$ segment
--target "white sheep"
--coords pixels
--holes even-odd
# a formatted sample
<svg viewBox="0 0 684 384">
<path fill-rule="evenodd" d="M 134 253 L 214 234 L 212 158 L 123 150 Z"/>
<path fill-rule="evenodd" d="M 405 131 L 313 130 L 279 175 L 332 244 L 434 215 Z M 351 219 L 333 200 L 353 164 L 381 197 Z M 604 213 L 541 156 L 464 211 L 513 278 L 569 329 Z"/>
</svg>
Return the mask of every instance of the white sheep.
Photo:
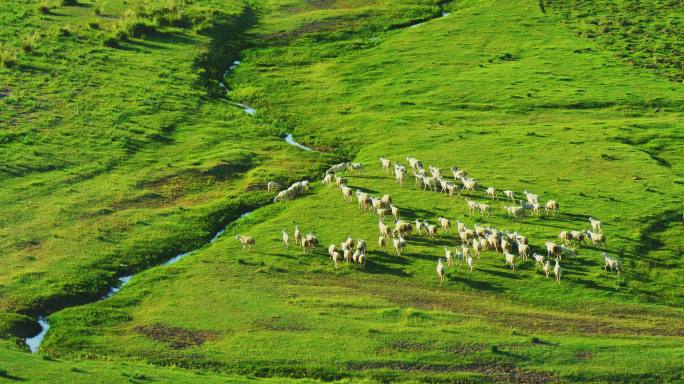
<svg viewBox="0 0 684 384">
<path fill-rule="evenodd" d="M 400 255 L 404 252 L 406 245 L 406 241 L 400 236 L 397 238 L 393 238 L 393 246 L 397 255 L 398 256 L 402 256 Z"/>
<path fill-rule="evenodd" d="M 596 232 L 602 233 L 602 224 L 600 220 L 597 220 L 592 217 L 589 217 L 589 220 L 591 224 L 592 228 L 593 231 Z"/>
<path fill-rule="evenodd" d="M 312 250 L 318 245 L 319 241 L 317 237 L 312 234 L 308 234 L 302 239 L 302 243 L 303 253 L 306 253 Z"/>
<path fill-rule="evenodd" d="M 514 191 L 508 190 L 504 190 L 503 192 L 505 196 L 509 198 L 513 203 L 514 205 L 515 203 L 515 196 Z"/>
<path fill-rule="evenodd" d="M 392 204 L 392 200 L 391 195 L 387 194 L 384 194 L 380 200 L 384 203 L 385 207 L 387 207 L 391 205 Z"/>
<path fill-rule="evenodd" d="M 343 251 L 345 262 L 349 264 L 350 263 L 352 262 L 352 250 L 348 248 L 343 248 Z"/>
<path fill-rule="evenodd" d="M 423 176 L 422 180 L 424 185 L 423 189 L 425 190 L 429 188 L 429 190 L 436 192 L 437 190 L 437 182 L 435 178 L 433 177 L 427 176 Z"/>
<path fill-rule="evenodd" d="M 323 179 L 322 182 L 322 183 L 328 187 L 331 187 L 334 183 L 334 175 L 332 174 L 326 174 Z"/>
<path fill-rule="evenodd" d="M 358 250 L 360 250 L 365 253 L 367 248 L 366 242 L 365 241 L 361 239 L 357 239 L 357 243 L 356 248 Z"/>
<path fill-rule="evenodd" d="M 559 260 L 557 259 L 555 260 L 554 273 L 556 280 L 557 283 L 560 283 L 562 273 L 562 269 L 559 263 Z"/>
<path fill-rule="evenodd" d="M 515 257 L 513 254 L 506 252 L 504 252 L 505 259 L 506 265 L 512 266 L 511 267 L 512 269 L 515 273 Z"/>
<path fill-rule="evenodd" d="M 573 230 L 569 232 L 570 243 L 574 243 L 579 246 L 585 244 L 587 235 L 585 232 L 574 230 Z"/>
<path fill-rule="evenodd" d="M 379 236 L 378 239 L 379 250 L 384 251 L 386 246 L 386 238 L 383 236 Z"/>
<path fill-rule="evenodd" d="M 243 252 L 246 248 L 249 251 L 254 244 L 255 246 L 255 239 L 254 237 L 237 234 L 236 235 L 236 240 L 237 238 L 242 246 L 242 247 Z"/>
<path fill-rule="evenodd" d="M 412 224 L 404 221 L 402 220 L 395 220 L 394 225 L 395 223 L 395 227 L 392 232 L 393 234 L 398 235 L 410 234 L 412 231 Z"/>
<path fill-rule="evenodd" d="M 347 185 L 348 183 L 348 182 L 347 178 L 342 177 L 338 176 L 335 176 L 335 182 L 336 186 L 340 188 L 344 185 Z"/>
<path fill-rule="evenodd" d="M 335 244 L 331 244 L 328 248 L 328 253 L 332 259 L 333 256 L 333 253 L 336 252 L 336 246 Z"/>
<path fill-rule="evenodd" d="M 297 245 L 301 245 L 302 239 L 301 233 L 299 229 L 298 225 L 296 225 L 294 231 L 295 244 Z"/>
<path fill-rule="evenodd" d="M 559 235 L 559 236 L 561 243 L 565 244 L 565 245 L 569 244 L 572 240 L 572 238 L 569 233 L 568 231 L 561 231 Z"/>
<path fill-rule="evenodd" d="M 343 195 L 345 201 L 352 202 L 353 202 L 353 190 L 345 185 L 341 185 L 340 189 Z"/>
<path fill-rule="evenodd" d="M 383 170 L 384 170 L 386 174 L 389 174 L 390 164 L 391 166 L 391 162 L 390 160 L 383 157 L 380 157 L 381 166 Z"/>
<path fill-rule="evenodd" d="M 277 191 L 280 189 L 281 185 L 278 183 L 274 181 L 269 181 L 267 184 L 267 190 L 268 192 Z"/>
<path fill-rule="evenodd" d="M 470 256 L 469 255 L 466 259 L 466 263 L 469 268 L 470 272 L 474 271 L 473 270 L 473 258 Z"/>
<path fill-rule="evenodd" d="M 393 205 L 390 205 L 390 209 L 392 214 L 395 219 L 399 219 L 400 211 L 399 213 L 399 208 Z"/>
<path fill-rule="evenodd" d="M 348 237 L 345 241 L 341 243 L 341 248 L 346 248 L 351 249 L 353 246 L 354 241 L 352 237 Z"/>
<path fill-rule="evenodd" d="M 341 260 L 341 256 L 339 252 L 335 251 L 333 251 L 331 255 L 331 257 L 334 263 L 336 270 L 339 266 L 339 261 Z"/>
<path fill-rule="evenodd" d="M 366 254 L 365 252 L 361 252 L 361 253 L 358 257 L 358 263 L 361 269 L 365 269 L 366 263 Z"/>
<path fill-rule="evenodd" d="M 533 257 L 535 261 L 535 266 L 539 266 L 543 267 L 544 265 L 545 257 L 534 252 Z"/>
<path fill-rule="evenodd" d="M 550 260 L 547 259 L 543 267 L 543 270 L 545 274 L 547 279 L 549 278 L 551 268 L 550 265 Z"/>
<path fill-rule="evenodd" d="M 486 216 L 490 216 L 492 211 L 492 209 L 490 205 L 486 204 L 478 203 L 478 207 L 480 211 L 481 215 Z"/>
<path fill-rule="evenodd" d="M 438 228 L 437 230 L 437 226 L 430 224 L 426 221 L 424 221 L 424 227 L 426 228 L 426 232 L 428 237 L 433 240 L 435 240 L 437 234 Z"/>
<path fill-rule="evenodd" d="M 414 169 L 422 168 L 422 164 L 419 168 L 419 160 L 414 157 L 407 157 L 406 160 L 408 161 L 411 168 Z"/>
<path fill-rule="evenodd" d="M 557 257 L 561 257 L 561 248 L 556 243 L 552 242 L 546 242 L 547 256 L 549 259 L 552 255 Z"/>
<path fill-rule="evenodd" d="M 526 190 L 525 189 L 524 193 L 528 202 L 528 203 L 532 204 L 536 203 L 539 204 L 539 199 L 538 195 L 531 193 L 530 193 Z"/>
<path fill-rule="evenodd" d="M 445 276 L 445 268 L 442 262 L 442 261 L 441 257 L 438 261 L 438 264 L 436 268 L 436 271 L 440 279 L 440 284 L 443 284 Z"/>
<path fill-rule="evenodd" d="M 606 240 L 605 235 L 601 232 L 594 232 L 587 230 L 588 231 L 584 231 L 589 235 L 593 245 L 603 244 L 606 245 Z"/>
<path fill-rule="evenodd" d="M 448 219 L 443 217 L 439 217 L 438 220 L 441 226 L 441 228 L 444 232 L 448 232 L 451 236 L 452 232 L 451 225 L 451 221 Z"/>
<path fill-rule="evenodd" d="M 447 262 L 447 266 L 452 267 L 454 263 L 453 260 L 453 251 L 448 247 L 446 246 L 444 247 L 445 251 L 445 257 Z"/>
<path fill-rule="evenodd" d="M 505 205 L 504 208 L 508 213 L 509 215 L 514 217 L 517 218 L 521 216 L 525 209 L 523 207 L 515 206 L 511 206 Z"/>
<path fill-rule="evenodd" d="M 385 238 L 389 238 L 390 237 L 389 233 L 389 229 L 387 225 L 381 220 L 379 220 L 378 225 L 381 237 Z"/>
<path fill-rule="evenodd" d="M 273 201 L 275 202 L 288 200 L 292 200 L 294 196 L 291 190 L 284 190 L 279 192 L 276 196 Z"/>
<path fill-rule="evenodd" d="M 463 177 L 461 180 L 464 189 L 470 192 L 474 192 L 477 190 L 478 184 L 476 180 L 475 179 Z"/>
<path fill-rule="evenodd" d="M 474 252 L 478 259 L 480 258 L 481 252 L 483 248 L 483 243 L 480 241 L 484 239 L 473 239 L 472 242 L 472 247 Z"/>
<path fill-rule="evenodd" d="M 519 255 L 522 259 L 523 260 L 527 260 L 529 256 L 530 248 L 528 244 L 526 244 L 518 242 L 518 251 Z"/>
<path fill-rule="evenodd" d="M 364 168 L 362 164 L 361 163 L 349 162 L 345 164 L 347 164 L 347 171 L 351 174 L 355 172 L 357 173 L 360 172 L 364 171 Z"/>
<path fill-rule="evenodd" d="M 422 222 L 420 222 L 417 218 L 415 221 L 415 226 L 419 236 L 422 236 L 422 230 L 423 226 Z"/>
<path fill-rule="evenodd" d="M 478 202 L 466 198 L 465 201 L 467 204 L 468 209 L 470 213 L 474 213 L 476 209 L 479 209 L 479 203 L 476 203 Z"/>
<path fill-rule="evenodd" d="M 550 210 L 555 216 L 555 213 L 559 211 L 559 205 L 558 201 L 554 200 L 549 200 L 545 205 L 545 211 L 547 214 Z"/>
<path fill-rule="evenodd" d="M 327 174 L 331 174 L 343 171 L 347 169 L 347 163 L 340 163 L 330 167 L 325 173 Z"/>
<path fill-rule="evenodd" d="M 485 192 L 486 196 L 491 197 L 492 200 L 498 200 L 498 198 L 496 192 L 496 188 L 492 187 L 488 187 Z"/>
<path fill-rule="evenodd" d="M 285 247 L 287 250 L 289 247 L 289 236 L 285 230 L 284 228 L 281 232 L 282 232 L 282 240 Z"/>
<path fill-rule="evenodd" d="M 610 258 L 605 252 L 601 252 L 604 257 L 605 264 L 604 269 L 606 272 L 609 267 L 611 271 L 617 270 L 618 276 L 621 274 L 621 267 L 620 262 L 616 259 Z"/>
</svg>

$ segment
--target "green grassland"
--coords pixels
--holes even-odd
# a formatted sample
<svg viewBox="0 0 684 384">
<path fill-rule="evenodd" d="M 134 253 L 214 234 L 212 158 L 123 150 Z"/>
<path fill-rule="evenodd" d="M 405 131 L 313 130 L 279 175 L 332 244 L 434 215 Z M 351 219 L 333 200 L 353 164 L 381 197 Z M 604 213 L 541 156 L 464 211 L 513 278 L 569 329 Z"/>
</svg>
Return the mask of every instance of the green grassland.
<svg viewBox="0 0 684 384">
<path fill-rule="evenodd" d="M 681 4 L 658 4 L 646 18 L 631 2 L 347 0 L 169 1 L 81 1 L 76 6 L 15 0 L 0 4 L 0 35 L 7 64 L 0 65 L 0 250 L 0 335 L 0 378 L 53 382 L 287 381 L 452 382 L 682 382 L 684 321 L 682 196 L 684 191 L 684 95 L 679 61 Z M 548 278 L 529 261 L 507 270 L 501 255 L 486 251 L 470 273 L 464 265 L 448 269 L 446 285 L 441 286 L 434 269 L 444 247 L 458 245 L 457 237 L 442 232 L 435 241 L 413 235 L 403 256 L 377 249 L 377 217 L 345 202 L 338 190 L 315 183 L 303 198 L 272 205 L 266 181 L 317 180 L 327 166 L 345 160 L 361 161 L 367 170 L 349 177 L 349 185 L 379 195 L 390 193 L 406 220 L 447 218 L 526 234 L 537 253 L 562 230 L 587 229 L 589 215 L 603 220 L 607 245 L 581 247 L 577 258 L 564 258 L 561 285 Z M 421 190 L 410 175 L 403 189 L 379 169 L 380 155 L 402 163 L 408 155 L 445 169 L 457 164 L 485 186 L 532 192 L 560 202 L 561 214 L 511 219 L 496 200 L 491 218 L 468 212 L 464 199 Z M 349 236 L 369 241 L 367 269 L 345 264 L 335 270 L 324 248 Z M 294 225 L 321 238 L 321 247 L 307 255 L 295 246 L 286 251 L 279 240 L 281 228 L 291 233 Z M 20 338 L 36 332 L 35 316 L 49 312 L 51 327 L 37 357 L 24 352 Z M 118 294 L 94 303 L 119 277 L 140 271 Z M 602 251 L 623 261 L 622 276 L 603 271 Z M 235 233 L 254 235 L 258 241 L 253 252 L 242 252 Z M 285 132 L 318 151 L 306 152 L 283 142 Z M 157 265 L 167 258 L 194 249 L 190 255 L 172 266 Z M 228 96 L 220 85 L 225 70 L 236 58 L 242 62 L 226 75 Z M 226 234 L 210 245 L 206 242 L 227 223 Z M 256 108 L 255 116 L 245 114 L 235 102 Z M 469 197 L 486 202 L 482 190 Z M 608 23 L 598 34 L 585 31 Z"/>
</svg>

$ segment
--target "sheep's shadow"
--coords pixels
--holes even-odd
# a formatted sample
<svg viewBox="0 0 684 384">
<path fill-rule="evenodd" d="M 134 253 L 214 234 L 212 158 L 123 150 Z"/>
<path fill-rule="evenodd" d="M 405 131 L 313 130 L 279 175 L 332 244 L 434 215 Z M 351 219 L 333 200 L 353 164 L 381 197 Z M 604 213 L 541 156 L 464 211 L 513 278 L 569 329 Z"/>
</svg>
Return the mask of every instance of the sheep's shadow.
<svg viewBox="0 0 684 384">
<path fill-rule="evenodd" d="M 450 282 L 459 282 L 464 284 L 473 289 L 492 292 L 499 292 L 504 291 L 499 284 L 481 280 L 474 280 L 466 278 L 467 274 L 473 274 L 477 272 L 477 268 L 471 273 L 467 267 L 464 267 L 457 271 L 451 273 L 447 275 Z"/>
<path fill-rule="evenodd" d="M 378 263 L 370 259 L 366 263 L 366 267 L 362 270 L 367 273 L 374 274 L 389 274 L 400 277 L 411 277 L 412 275 L 399 268 L 393 268 L 381 263 Z"/>
</svg>

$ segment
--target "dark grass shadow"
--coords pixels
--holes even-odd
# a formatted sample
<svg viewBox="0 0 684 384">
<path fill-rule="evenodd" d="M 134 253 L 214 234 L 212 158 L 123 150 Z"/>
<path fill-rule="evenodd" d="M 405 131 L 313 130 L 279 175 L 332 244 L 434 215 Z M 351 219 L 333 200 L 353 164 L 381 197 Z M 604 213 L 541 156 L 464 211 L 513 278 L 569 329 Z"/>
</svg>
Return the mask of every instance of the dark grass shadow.
<svg viewBox="0 0 684 384">
<path fill-rule="evenodd" d="M 17 376 L 12 375 L 6 372 L 2 372 L 2 374 L 0 374 L 0 378 L 5 379 L 10 381 L 21 382 L 27 381 L 27 379 Z"/>
<path fill-rule="evenodd" d="M 412 275 L 399 268 L 393 268 L 381 263 L 376 262 L 369 258 L 363 271 L 367 273 L 374 274 L 389 274 L 400 277 L 411 277 Z"/>
<path fill-rule="evenodd" d="M 458 282 L 468 286 L 468 287 L 473 289 L 491 292 L 503 292 L 504 288 L 499 284 L 481 280 L 473 280 L 466 277 L 476 274 L 479 271 L 475 268 L 473 272 L 470 272 L 467 266 L 462 266 L 459 270 L 447 272 L 447 277 L 450 282 Z"/>
</svg>

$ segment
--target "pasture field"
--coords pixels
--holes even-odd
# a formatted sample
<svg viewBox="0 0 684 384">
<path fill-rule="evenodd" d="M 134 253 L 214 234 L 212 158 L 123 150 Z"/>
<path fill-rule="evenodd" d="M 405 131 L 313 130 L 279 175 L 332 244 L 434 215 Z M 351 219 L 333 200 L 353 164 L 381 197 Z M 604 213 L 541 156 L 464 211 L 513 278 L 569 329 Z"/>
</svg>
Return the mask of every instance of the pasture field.
<svg viewBox="0 0 684 384">
<path fill-rule="evenodd" d="M 522 382 L 684 382 L 684 287 L 683 283 L 684 87 L 681 81 L 682 3 L 674 1 L 640 7 L 632 2 L 358 0 L 127 0 L 35 1 L 10 0 L 0 5 L 0 262 L 0 380 L 39 382 Z M 528 236 L 533 251 L 546 255 L 545 241 L 557 241 L 560 230 L 590 230 L 589 216 L 602 220 L 607 244 L 577 246 L 577 257 L 563 257 L 560 284 L 527 259 L 512 272 L 499 252 L 484 251 L 471 273 L 462 261 L 447 269 L 445 284 L 440 284 L 435 268 L 446 247 L 461 247 L 455 223 L 487 225 Z M 349 186 L 379 197 L 389 193 L 405 221 L 452 219 L 453 235 L 440 231 L 436 239 L 411 234 L 404 255 L 378 249 L 378 216 L 344 200 L 338 188 L 319 182 L 328 166 L 345 161 L 361 162 L 365 170 L 345 175 Z M 451 197 L 416 186 L 410 170 L 404 187 L 380 169 L 380 156 L 408 165 L 407 155 L 441 168 L 451 180 L 451 165 L 465 170 L 480 183 L 480 190 Z M 524 200 L 524 189 L 560 202 L 560 212 L 511 218 L 504 210 L 506 188 Z M 349 236 L 368 241 L 367 266 L 342 263 L 336 270 L 325 249 Z M 295 200 L 275 203 L 265 184 L 272 179 L 285 186 L 302 179 L 311 179 L 311 188 Z M 295 226 L 320 238 L 320 246 L 305 254 L 299 246 L 282 247 L 281 229 L 292 235 Z M 37 317 L 47 316 L 50 328 L 36 355 L 28 352 L 22 340 L 39 332 Z M 465 198 L 492 205 L 492 216 L 468 212 Z M 604 270 L 603 252 L 621 261 L 622 275 Z M 235 234 L 255 236 L 256 246 L 243 251 Z M 112 296 L 100 300 L 125 275 L 134 277 Z M 303 150 L 282 140 L 287 134 L 314 151 Z M 498 201 L 484 196 L 488 185 L 498 188 Z M 191 252 L 171 266 L 163 262 L 184 252 Z"/>
</svg>

